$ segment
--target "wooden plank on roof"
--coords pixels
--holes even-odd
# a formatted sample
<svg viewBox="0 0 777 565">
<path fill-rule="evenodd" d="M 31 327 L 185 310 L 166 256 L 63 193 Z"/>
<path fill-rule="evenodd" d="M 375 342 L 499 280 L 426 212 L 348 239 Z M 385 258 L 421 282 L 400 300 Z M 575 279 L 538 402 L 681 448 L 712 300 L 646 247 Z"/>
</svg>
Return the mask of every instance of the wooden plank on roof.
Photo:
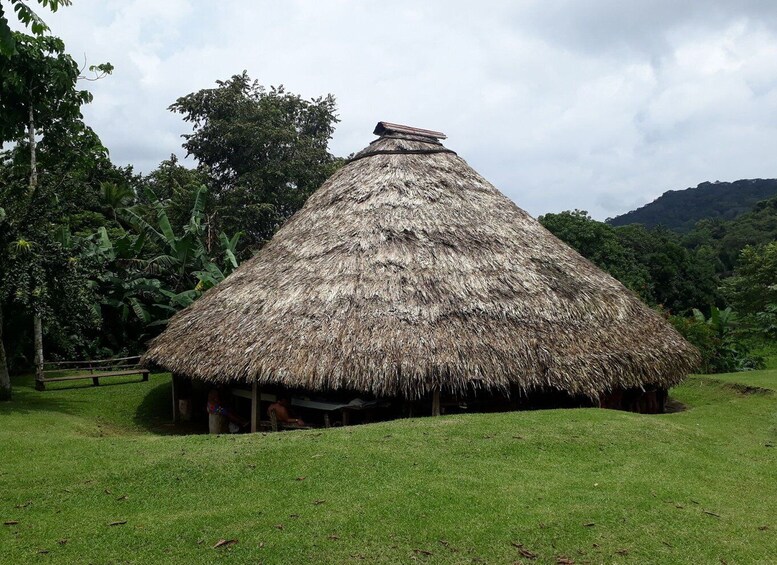
<svg viewBox="0 0 777 565">
<path fill-rule="evenodd" d="M 447 137 L 444 133 L 432 130 L 417 128 L 409 126 L 382 121 L 379 121 L 373 133 L 376 135 L 384 135 L 394 133 L 413 135 L 438 139 L 446 139 Z"/>
</svg>

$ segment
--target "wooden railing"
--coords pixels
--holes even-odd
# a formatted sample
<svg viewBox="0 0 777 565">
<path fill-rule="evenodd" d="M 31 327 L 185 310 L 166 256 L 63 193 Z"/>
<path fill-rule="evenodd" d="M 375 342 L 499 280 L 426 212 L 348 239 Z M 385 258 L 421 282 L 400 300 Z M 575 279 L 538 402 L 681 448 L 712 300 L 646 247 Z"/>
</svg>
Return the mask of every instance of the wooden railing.
<svg viewBox="0 0 777 565">
<path fill-rule="evenodd" d="M 94 386 L 98 386 L 100 378 L 140 374 L 143 382 L 148 380 L 149 370 L 139 366 L 140 356 L 131 356 L 129 357 L 89 360 L 57 361 L 48 361 L 43 363 L 42 379 L 36 378 L 36 390 L 45 390 L 45 383 L 50 382 L 65 381 L 85 379 L 92 379 Z"/>
</svg>

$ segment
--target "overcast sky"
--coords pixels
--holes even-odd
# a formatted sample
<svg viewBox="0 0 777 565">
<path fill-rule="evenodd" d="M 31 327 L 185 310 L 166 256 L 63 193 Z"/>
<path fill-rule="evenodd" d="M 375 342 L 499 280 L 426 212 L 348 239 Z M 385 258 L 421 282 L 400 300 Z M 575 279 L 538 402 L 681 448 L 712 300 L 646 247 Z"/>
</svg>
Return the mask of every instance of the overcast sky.
<svg viewBox="0 0 777 565">
<path fill-rule="evenodd" d="M 298 0 L 294 1 L 120 0 L 78 0 L 55 14 L 39 11 L 75 58 L 93 63 L 109 61 L 117 67 L 113 76 L 88 86 L 96 95 L 85 116 L 119 164 L 132 164 L 137 171 L 148 172 L 171 153 L 183 156 L 180 137 L 189 127 L 166 108 L 177 98 L 244 70 L 265 85 L 283 85 L 307 98 L 329 93 L 336 95 L 341 122 L 329 147 L 340 157 L 365 147 L 377 120 L 386 120 L 446 132 L 446 143 L 510 198 L 533 215 L 576 208 L 585 209 L 598 219 L 626 212 L 671 189 L 682 189 L 706 181 L 777 176 L 777 3 L 773 0 L 684 2 L 655 0 L 415 1 Z"/>
</svg>

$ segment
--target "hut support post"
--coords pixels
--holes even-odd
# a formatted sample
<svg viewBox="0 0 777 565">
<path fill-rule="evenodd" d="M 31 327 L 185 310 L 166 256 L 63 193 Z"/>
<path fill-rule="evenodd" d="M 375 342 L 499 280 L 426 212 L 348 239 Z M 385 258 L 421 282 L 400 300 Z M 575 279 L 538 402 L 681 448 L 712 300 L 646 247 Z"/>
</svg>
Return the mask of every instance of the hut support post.
<svg viewBox="0 0 777 565">
<path fill-rule="evenodd" d="M 441 416 L 440 399 L 440 390 L 439 386 L 434 388 L 432 395 L 432 416 Z"/>
<path fill-rule="evenodd" d="M 252 434 L 258 431 L 258 425 L 260 409 L 260 395 L 258 383 L 255 379 L 252 384 L 251 397 L 251 411 L 250 430 Z"/>
<path fill-rule="evenodd" d="M 173 414 L 173 423 L 177 423 L 180 421 L 179 400 L 178 396 L 179 394 L 178 388 L 176 385 L 178 380 L 177 376 L 174 372 L 171 377 L 172 385 L 172 392 Z"/>
</svg>

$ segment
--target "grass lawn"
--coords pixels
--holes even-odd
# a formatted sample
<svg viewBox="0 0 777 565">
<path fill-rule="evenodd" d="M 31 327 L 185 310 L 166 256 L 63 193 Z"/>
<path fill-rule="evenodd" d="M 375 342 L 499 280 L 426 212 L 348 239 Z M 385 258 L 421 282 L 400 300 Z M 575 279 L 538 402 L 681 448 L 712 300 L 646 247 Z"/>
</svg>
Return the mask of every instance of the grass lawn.
<svg viewBox="0 0 777 565">
<path fill-rule="evenodd" d="M 15 380 L 15 401 L 0 405 L 0 563 L 69 563 L 483 563 L 570 563 L 768 563 L 777 561 L 777 391 L 777 369 L 731 375 L 693 377 L 671 394 L 689 409 L 673 414 L 650 416 L 595 409 L 559 410 L 417 419 L 330 430 L 214 437 L 165 435 L 170 412 L 169 375 L 152 375 L 148 383 L 117 379 L 100 387 L 53 385 L 43 393 L 33 391 L 29 378 Z M 238 543 L 213 548 L 221 538 Z"/>
</svg>

